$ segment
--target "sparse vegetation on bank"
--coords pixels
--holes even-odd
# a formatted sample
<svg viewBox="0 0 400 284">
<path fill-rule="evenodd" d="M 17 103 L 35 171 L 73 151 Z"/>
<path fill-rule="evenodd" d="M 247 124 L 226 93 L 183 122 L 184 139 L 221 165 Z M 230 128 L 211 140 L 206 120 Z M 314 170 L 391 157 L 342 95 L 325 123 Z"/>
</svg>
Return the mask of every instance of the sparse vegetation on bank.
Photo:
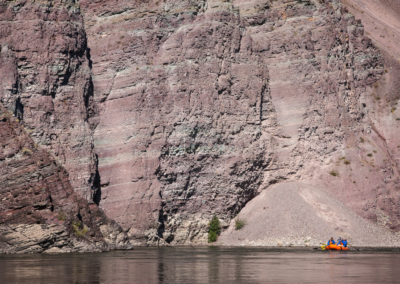
<svg viewBox="0 0 400 284">
<path fill-rule="evenodd" d="M 82 237 L 88 232 L 88 228 L 85 226 L 82 227 L 81 224 L 81 222 L 73 222 L 72 226 L 73 228 L 73 230 L 76 236 L 81 237 Z"/>
<path fill-rule="evenodd" d="M 208 242 L 211 243 L 217 241 L 217 239 L 221 231 L 221 227 L 220 222 L 217 216 L 214 214 L 209 224 L 208 238 Z"/>
<path fill-rule="evenodd" d="M 58 216 L 58 220 L 61 221 L 66 221 L 66 216 L 64 212 L 59 212 Z"/>
<path fill-rule="evenodd" d="M 246 224 L 246 220 L 238 216 L 235 220 L 235 230 L 239 230 L 243 228 Z"/>
<path fill-rule="evenodd" d="M 337 176 L 339 176 L 339 173 L 333 170 L 329 172 L 329 174 L 336 177 Z"/>
</svg>

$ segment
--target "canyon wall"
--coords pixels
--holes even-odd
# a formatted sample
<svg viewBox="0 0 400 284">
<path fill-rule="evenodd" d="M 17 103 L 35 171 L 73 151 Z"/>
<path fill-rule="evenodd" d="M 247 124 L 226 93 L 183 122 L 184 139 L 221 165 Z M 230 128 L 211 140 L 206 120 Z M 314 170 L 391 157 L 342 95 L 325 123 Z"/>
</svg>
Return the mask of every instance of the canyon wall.
<svg viewBox="0 0 400 284">
<path fill-rule="evenodd" d="M 19 119 L 26 130 L 38 145 L 52 154 L 68 171 L 71 184 L 78 193 L 88 200 L 92 200 L 95 191 L 93 184 L 96 177 L 96 158 L 93 151 L 92 130 L 88 122 L 90 116 L 93 111 L 91 74 L 87 55 L 86 37 L 83 21 L 78 4 L 72 1 L 4 1 L 0 3 L 0 43 L 1 47 L 0 60 L 0 73 L 2 77 L 0 92 L 0 102 L 10 110 Z"/>
<path fill-rule="evenodd" d="M 51 224 L 71 229 L 80 209 L 89 213 L 83 223 L 93 224 L 89 243 L 104 243 L 96 247 L 128 247 L 134 245 L 163 245 L 206 244 L 208 223 L 215 213 L 231 237 L 222 236 L 225 244 L 239 244 L 237 238 L 243 237 L 232 233 L 233 218 L 241 214 L 253 218 L 275 198 L 295 209 L 305 188 L 317 196 L 329 195 L 328 199 L 317 199 L 346 212 L 339 225 L 329 223 L 331 231 L 360 237 L 369 230 L 356 230 L 352 224 L 376 224 L 377 240 L 381 231 L 390 245 L 393 231 L 400 230 L 400 203 L 398 167 L 399 150 L 397 101 L 400 99 L 397 54 L 389 43 L 382 50 L 365 35 L 363 24 L 339 0 L 232 0 L 104 1 L 85 0 L 79 3 L 71 1 L 0 1 L 0 72 L 1 76 L 0 101 L 7 109 L 3 127 L 19 128 L 13 138 L 33 139 L 29 145 L 2 140 L 4 158 L 0 160 L 9 168 L 1 173 L 8 181 L 12 159 L 17 159 L 21 170 L 30 169 L 30 178 L 18 178 L 14 187 L 5 182 L 1 192 L 4 196 L 1 214 L 15 210 L 44 217 L 5 218 L 0 224 Z M 35 194 L 34 178 L 44 171 L 50 180 L 45 193 L 21 207 L 24 195 Z M 69 206 L 71 214 L 66 226 L 55 219 L 63 206 Z M 265 244 L 271 245 L 275 236 L 267 225 L 253 240 L 266 237 Z M 36 156 L 45 158 L 52 166 L 31 166 Z M 249 222 L 247 231 L 261 223 Z M 57 201 L 44 203 L 45 195 Z M 299 230 L 298 240 L 305 238 Z"/>
<path fill-rule="evenodd" d="M 126 235 L 120 226 L 106 217 L 102 211 L 93 203 L 90 207 L 85 200 L 75 192 L 68 179 L 68 174 L 65 169 L 61 167 L 47 151 L 36 145 L 10 112 L 0 106 L 0 173 L 0 253 L 22 253 L 104 251 L 113 248 L 129 248 Z"/>
<path fill-rule="evenodd" d="M 99 157 L 99 171 L 101 178 L 101 194 L 100 205 L 109 217 L 116 220 L 138 244 L 165 242 L 173 244 L 204 243 L 207 232 L 207 225 L 214 212 L 223 220 L 229 221 L 243 206 L 246 202 L 256 195 L 263 178 L 263 170 L 269 163 L 271 156 L 268 146 L 271 142 L 270 135 L 276 124 L 268 86 L 268 70 L 264 61 L 254 50 L 254 41 L 245 32 L 237 9 L 230 2 L 179 2 L 159 5 L 135 3 L 131 8 L 125 1 L 112 7 L 89 2 L 82 3 L 86 24 L 93 67 L 94 97 L 99 104 L 100 112 L 94 136 L 96 151 Z"/>
<path fill-rule="evenodd" d="M 348 10 L 355 8 L 351 5 L 343 6 L 337 1 L 332 1 L 325 5 L 320 1 L 298 1 L 294 6 L 292 0 L 286 3 L 272 2 L 261 11 L 256 0 L 253 4 L 237 2 L 252 33 L 253 39 L 259 43 L 261 53 L 267 57 L 270 72 L 271 96 L 285 137 L 280 137 L 276 153 L 278 171 L 272 171 L 283 183 L 279 186 L 266 186 L 262 196 L 257 196 L 240 214 L 243 219 L 249 218 L 249 225 L 241 232 L 235 232 L 233 221 L 220 241 L 225 244 L 236 245 L 272 245 L 283 244 L 290 245 L 319 244 L 328 235 L 343 236 L 360 245 L 381 246 L 398 244 L 398 234 L 391 233 L 400 229 L 400 204 L 398 164 L 399 158 L 398 113 L 396 106 L 400 97 L 398 60 L 394 58 L 396 51 L 384 36 L 379 37 L 382 42 L 373 41 L 365 36 L 363 24 Z M 278 205 L 283 199 L 291 205 L 285 214 L 271 209 L 271 205 L 275 200 Z M 336 199 L 369 222 L 365 223 L 336 204 Z M 261 219 L 266 225 L 265 230 L 260 231 L 254 219 Z M 390 28 L 390 22 L 384 29 L 393 35 L 398 31 Z M 274 216 L 282 222 L 268 222 L 271 216 Z M 379 50 L 378 45 L 390 47 L 385 50 Z M 368 26 L 369 34 L 376 29 Z M 376 16 L 375 10 L 370 11 Z"/>
<path fill-rule="evenodd" d="M 107 214 L 119 222 L 138 243 L 153 244 L 159 240 L 174 244 L 205 242 L 206 223 L 215 212 L 225 224 L 242 208 L 245 203 L 271 184 L 291 180 L 301 181 L 324 188 L 364 218 L 376 221 L 379 214 L 388 217 L 391 229 L 397 229 L 399 221 L 397 189 L 398 175 L 392 154 L 378 130 L 374 130 L 369 117 L 368 90 L 384 73 L 383 61 L 378 48 L 364 34 L 363 25 L 337 1 L 219 1 L 117 2 L 113 5 L 89 1 L 82 2 L 93 68 L 94 96 L 100 111 L 93 120 L 97 125 L 94 137 L 101 179 L 101 206 Z M 369 151 L 376 151 L 374 161 L 369 160 Z M 255 69 L 259 66 L 265 70 L 263 76 Z M 379 160 L 379 169 L 370 169 Z M 242 61 L 252 63 L 248 69 Z"/>
<path fill-rule="evenodd" d="M 126 235 L 118 224 L 106 217 L 102 211 L 92 201 L 96 191 L 96 158 L 93 151 L 92 130 L 89 124 L 89 119 L 93 111 L 91 77 L 86 45 L 86 37 L 79 7 L 75 2 L 49 1 L 2 1 L 0 5 L 0 72 L 1 76 L 0 103 L 0 253 L 95 251 L 101 251 L 113 248 L 127 248 Z"/>
</svg>

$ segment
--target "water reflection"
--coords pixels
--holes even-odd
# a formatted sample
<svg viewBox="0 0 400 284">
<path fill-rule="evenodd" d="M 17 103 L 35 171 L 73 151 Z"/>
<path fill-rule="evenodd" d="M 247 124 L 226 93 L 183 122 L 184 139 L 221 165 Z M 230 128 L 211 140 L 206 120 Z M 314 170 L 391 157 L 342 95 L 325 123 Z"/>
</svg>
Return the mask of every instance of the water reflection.
<svg viewBox="0 0 400 284">
<path fill-rule="evenodd" d="M 16 255 L 0 256 L 0 283 L 113 283 L 117 284 L 130 283 L 398 283 L 400 276 L 398 268 L 400 264 L 400 252 L 343 252 L 287 251 L 253 248 L 230 248 L 208 247 L 206 248 L 139 248 L 133 251 L 119 251 L 107 253 L 50 255 Z"/>
</svg>

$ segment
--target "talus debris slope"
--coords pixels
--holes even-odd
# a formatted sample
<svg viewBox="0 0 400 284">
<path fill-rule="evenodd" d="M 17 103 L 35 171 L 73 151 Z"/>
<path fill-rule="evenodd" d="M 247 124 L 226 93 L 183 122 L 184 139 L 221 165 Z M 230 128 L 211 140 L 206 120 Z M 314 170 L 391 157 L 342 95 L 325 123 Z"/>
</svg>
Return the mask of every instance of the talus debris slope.
<svg viewBox="0 0 400 284">
<path fill-rule="evenodd" d="M 390 231 L 368 221 L 356 214 L 342 203 L 322 189 L 299 182 L 284 182 L 272 186 L 265 190 L 258 196 L 247 204 L 238 216 L 247 223 L 241 230 L 235 230 L 235 220 L 231 221 L 229 228 L 222 234 L 217 243 L 221 245 L 250 246 L 319 246 L 324 243 L 332 236 L 335 240 L 339 237 L 345 238 L 355 246 L 371 246 L 375 247 L 396 246 L 400 245 L 400 239 L 398 235 Z"/>
</svg>

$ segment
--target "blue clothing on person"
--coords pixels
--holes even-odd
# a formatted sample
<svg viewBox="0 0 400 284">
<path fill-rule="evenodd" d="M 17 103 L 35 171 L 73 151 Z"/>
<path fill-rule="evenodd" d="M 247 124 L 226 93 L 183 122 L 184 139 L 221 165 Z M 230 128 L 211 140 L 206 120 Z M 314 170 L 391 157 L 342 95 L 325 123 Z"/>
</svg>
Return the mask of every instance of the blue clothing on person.
<svg viewBox="0 0 400 284">
<path fill-rule="evenodd" d="M 341 242 L 344 247 L 347 247 L 347 240 L 345 240 Z"/>
<path fill-rule="evenodd" d="M 333 240 L 328 240 L 327 246 L 328 244 L 328 246 L 332 244 L 335 244 L 335 241 Z"/>
</svg>

